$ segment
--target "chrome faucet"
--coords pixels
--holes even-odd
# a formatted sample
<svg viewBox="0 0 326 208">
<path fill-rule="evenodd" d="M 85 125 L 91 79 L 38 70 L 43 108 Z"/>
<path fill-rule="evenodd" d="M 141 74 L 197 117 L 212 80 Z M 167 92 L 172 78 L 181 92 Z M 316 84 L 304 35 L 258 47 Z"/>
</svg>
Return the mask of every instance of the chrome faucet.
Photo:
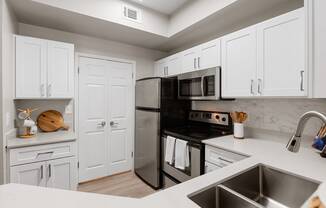
<svg viewBox="0 0 326 208">
<path fill-rule="evenodd" d="M 315 111 L 311 111 L 302 115 L 300 119 L 295 133 L 289 141 L 286 147 L 289 151 L 294 152 L 298 152 L 300 147 L 301 139 L 303 131 L 309 119 L 315 117 L 313 118 L 318 118 L 324 122 L 326 125 L 326 115 L 323 114 Z M 326 149 L 326 148 L 324 148 L 323 153 Z"/>
</svg>

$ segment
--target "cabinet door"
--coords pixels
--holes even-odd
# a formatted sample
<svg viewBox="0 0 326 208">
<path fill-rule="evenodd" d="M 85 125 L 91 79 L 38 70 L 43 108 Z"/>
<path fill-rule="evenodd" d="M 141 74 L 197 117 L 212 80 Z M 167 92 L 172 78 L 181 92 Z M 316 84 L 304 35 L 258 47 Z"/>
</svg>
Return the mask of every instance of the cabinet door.
<svg viewBox="0 0 326 208">
<path fill-rule="evenodd" d="M 76 189 L 77 179 L 77 170 L 75 157 L 71 157 L 67 158 L 59 159 L 48 161 L 46 165 L 46 180 L 47 178 L 46 186 L 49 187 L 61 189 L 73 190 Z"/>
<path fill-rule="evenodd" d="M 16 36 L 16 98 L 39 98 L 46 97 L 46 51 L 47 49 L 45 40 L 38 39 L 34 38 L 20 36 Z"/>
<path fill-rule="evenodd" d="M 48 97 L 55 98 L 72 98 L 74 94 L 74 47 L 72 44 L 62 43 L 63 42 L 48 41 L 48 86 L 47 84 Z"/>
<path fill-rule="evenodd" d="M 255 94 L 254 84 L 256 77 L 256 62 L 257 58 L 256 53 L 256 31 L 255 27 L 251 27 L 244 29 L 226 36 L 222 38 L 222 97 L 249 97 Z"/>
<path fill-rule="evenodd" d="M 46 185 L 46 181 L 45 170 L 46 166 L 45 162 L 40 162 L 36 163 L 33 163 L 24 165 L 14 166 L 10 168 L 10 182 L 13 183 L 24 184 L 28 185 L 41 186 L 45 187 Z"/>
<path fill-rule="evenodd" d="M 257 25 L 258 53 L 258 93 L 264 96 L 303 96 L 307 95 L 305 76 L 306 75 L 305 66 L 305 26 L 304 9 L 299 9 L 277 17 L 259 24 Z"/>
<path fill-rule="evenodd" d="M 210 41 L 199 46 L 199 52 L 198 63 L 197 63 L 199 68 L 202 69 L 206 69 L 219 66 L 221 65 L 221 60 L 220 62 L 221 56 L 221 43 L 220 39 L 216 39 L 212 41 Z"/>
<path fill-rule="evenodd" d="M 181 54 L 175 54 L 175 55 L 168 57 L 167 62 L 167 76 L 172 76 L 177 75 L 182 73 L 181 64 Z"/>
<path fill-rule="evenodd" d="M 184 73 L 193 71 L 199 69 L 198 66 L 197 62 L 198 54 L 197 48 L 196 47 L 187 50 L 181 53 L 183 54 L 181 55 L 182 61 L 182 72 Z"/>
<path fill-rule="evenodd" d="M 157 70 L 156 75 L 159 77 L 166 77 L 168 74 L 168 69 L 167 71 L 168 66 L 167 63 L 167 59 L 163 59 L 159 61 L 158 61 L 156 65 L 157 69 L 155 70 Z"/>
</svg>

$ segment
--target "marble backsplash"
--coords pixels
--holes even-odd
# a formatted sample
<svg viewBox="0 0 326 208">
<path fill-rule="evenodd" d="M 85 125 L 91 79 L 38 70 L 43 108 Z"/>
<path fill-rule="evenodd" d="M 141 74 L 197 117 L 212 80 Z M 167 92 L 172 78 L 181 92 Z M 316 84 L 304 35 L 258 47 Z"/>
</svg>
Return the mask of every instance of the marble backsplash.
<svg viewBox="0 0 326 208">
<path fill-rule="evenodd" d="M 302 114 L 308 111 L 315 110 L 326 114 L 326 99 L 239 99 L 234 101 L 193 101 L 192 106 L 193 110 L 225 111 L 227 112 L 232 111 L 242 111 L 247 112 L 249 117 L 245 124 L 246 127 L 248 127 L 275 131 L 283 133 L 293 133 L 295 130 L 299 119 Z M 323 123 L 317 119 L 313 118 L 306 127 L 304 131 L 304 135 L 315 135 Z"/>
</svg>

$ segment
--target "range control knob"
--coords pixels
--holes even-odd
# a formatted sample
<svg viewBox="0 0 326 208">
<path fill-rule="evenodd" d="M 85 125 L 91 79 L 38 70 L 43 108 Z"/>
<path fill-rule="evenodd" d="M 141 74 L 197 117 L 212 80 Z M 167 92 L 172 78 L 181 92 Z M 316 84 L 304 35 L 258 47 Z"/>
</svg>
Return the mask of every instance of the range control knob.
<svg viewBox="0 0 326 208">
<path fill-rule="evenodd" d="M 226 122 L 226 118 L 224 116 L 222 119 L 223 122 Z"/>
<path fill-rule="evenodd" d="M 221 118 L 219 117 L 221 116 L 217 115 L 214 117 L 218 120 Z"/>
</svg>

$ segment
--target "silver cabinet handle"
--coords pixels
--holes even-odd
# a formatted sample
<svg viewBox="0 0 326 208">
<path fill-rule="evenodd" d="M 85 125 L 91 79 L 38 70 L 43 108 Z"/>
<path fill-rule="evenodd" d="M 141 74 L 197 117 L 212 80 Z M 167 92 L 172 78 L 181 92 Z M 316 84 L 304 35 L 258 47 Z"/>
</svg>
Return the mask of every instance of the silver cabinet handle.
<svg viewBox="0 0 326 208">
<path fill-rule="evenodd" d="M 261 94 L 262 94 L 262 79 L 258 79 L 258 93 Z"/>
<path fill-rule="evenodd" d="M 45 95 L 45 91 L 44 93 L 45 88 L 44 90 L 44 84 L 41 84 L 40 87 L 41 97 L 44 97 Z"/>
<path fill-rule="evenodd" d="M 103 127 L 107 124 L 105 123 L 107 122 L 103 121 L 99 123 L 98 124 L 99 127 Z"/>
<path fill-rule="evenodd" d="M 49 84 L 48 87 L 48 96 L 51 97 L 52 95 L 52 84 Z"/>
<path fill-rule="evenodd" d="M 52 171 L 51 164 L 48 165 L 48 169 L 49 173 L 48 171 L 48 176 L 50 179 L 52 175 Z"/>
<path fill-rule="evenodd" d="M 44 178 L 43 169 L 43 165 L 41 165 L 40 169 L 41 173 L 40 178 L 43 179 Z"/>
<path fill-rule="evenodd" d="M 168 77 L 169 73 L 169 67 L 167 65 L 166 70 L 166 74 Z"/>
<path fill-rule="evenodd" d="M 114 126 L 119 124 L 118 123 L 113 121 L 111 121 L 110 124 L 110 126 Z"/>
<path fill-rule="evenodd" d="M 200 57 L 198 57 L 197 59 L 198 65 L 199 70 L 200 68 Z"/>
<path fill-rule="evenodd" d="M 301 70 L 300 73 L 301 80 L 300 83 L 300 90 L 303 91 L 304 91 L 304 70 Z"/>
<path fill-rule="evenodd" d="M 197 68 L 196 63 L 196 59 L 198 58 L 194 58 L 194 69 L 196 69 Z"/>
<path fill-rule="evenodd" d="M 254 81 L 255 80 L 251 79 L 251 84 L 250 91 L 253 96 L 254 94 L 253 87 Z"/>
</svg>

